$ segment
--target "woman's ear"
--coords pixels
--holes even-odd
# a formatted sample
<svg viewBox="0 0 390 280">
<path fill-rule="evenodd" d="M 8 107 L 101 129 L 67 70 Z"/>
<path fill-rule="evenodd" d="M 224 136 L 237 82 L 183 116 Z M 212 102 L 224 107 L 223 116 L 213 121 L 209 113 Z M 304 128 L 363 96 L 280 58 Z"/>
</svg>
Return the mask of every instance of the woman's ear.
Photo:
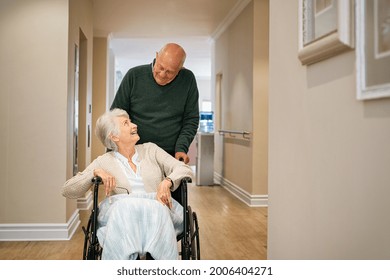
<svg viewBox="0 0 390 280">
<path fill-rule="evenodd" d="M 119 137 L 116 135 L 110 134 L 110 136 L 109 136 L 112 141 L 114 142 L 118 142 L 119 141 Z"/>
</svg>

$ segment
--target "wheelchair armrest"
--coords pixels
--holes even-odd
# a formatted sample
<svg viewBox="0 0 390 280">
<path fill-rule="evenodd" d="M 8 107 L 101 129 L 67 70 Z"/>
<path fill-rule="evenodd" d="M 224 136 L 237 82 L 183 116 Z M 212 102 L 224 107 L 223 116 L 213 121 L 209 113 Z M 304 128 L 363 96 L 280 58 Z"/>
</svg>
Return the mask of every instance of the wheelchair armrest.
<svg viewBox="0 0 390 280">
<path fill-rule="evenodd" d="M 94 178 L 93 176 L 92 183 L 95 183 L 93 184 L 98 185 L 102 183 L 102 178 L 99 176 L 95 176 Z"/>
<path fill-rule="evenodd" d="M 181 179 L 181 182 L 177 189 L 171 193 L 172 197 L 183 206 L 186 204 L 187 204 L 187 183 L 191 183 L 192 181 L 193 180 L 189 177 L 185 177 Z"/>
<path fill-rule="evenodd" d="M 183 182 L 192 183 L 192 179 L 189 177 L 185 177 L 181 180 L 181 185 Z"/>
</svg>

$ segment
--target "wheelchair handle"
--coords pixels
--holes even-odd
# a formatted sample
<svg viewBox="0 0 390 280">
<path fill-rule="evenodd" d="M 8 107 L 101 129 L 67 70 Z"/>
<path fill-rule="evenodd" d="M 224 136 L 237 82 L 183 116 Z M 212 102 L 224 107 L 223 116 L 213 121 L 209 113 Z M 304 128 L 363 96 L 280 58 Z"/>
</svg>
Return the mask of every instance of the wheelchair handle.
<svg viewBox="0 0 390 280">
<path fill-rule="evenodd" d="M 94 178 L 93 176 L 92 182 L 98 185 L 102 183 L 102 178 L 99 176 L 95 176 Z"/>
</svg>

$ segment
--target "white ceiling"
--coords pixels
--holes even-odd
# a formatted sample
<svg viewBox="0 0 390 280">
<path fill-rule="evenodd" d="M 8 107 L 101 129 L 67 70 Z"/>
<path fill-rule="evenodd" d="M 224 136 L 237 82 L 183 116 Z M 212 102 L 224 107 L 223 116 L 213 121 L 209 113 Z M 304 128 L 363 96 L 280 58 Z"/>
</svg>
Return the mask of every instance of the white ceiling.
<svg viewBox="0 0 390 280">
<path fill-rule="evenodd" d="M 251 0 L 109 0 L 93 0 L 94 36 L 99 37 L 110 37 L 110 46 L 116 58 L 116 68 L 124 73 L 131 67 L 142 64 L 150 63 L 159 49 L 167 42 L 175 42 L 181 44 L 187 53 L 186 67 L 190 69 L 199 77 L 206 76 L 210 77 L 211 71 L 211 42 L 242 10 Z"/>
</svg>

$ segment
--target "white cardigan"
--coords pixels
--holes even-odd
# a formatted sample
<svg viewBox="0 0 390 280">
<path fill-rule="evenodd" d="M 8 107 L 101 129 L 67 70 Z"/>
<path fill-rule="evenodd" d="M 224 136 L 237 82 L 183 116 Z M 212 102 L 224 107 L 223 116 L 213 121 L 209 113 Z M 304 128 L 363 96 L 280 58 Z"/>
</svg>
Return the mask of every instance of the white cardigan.
<svg viewBox="0 0 390 280">
<path fill-rule="evenodd" d="M 173 180 L 173 184 L 172 192 L 180 185 L 181 180 L 185 177 L 189 177 L 193 180 L 194 176 L 191 168 L 182 162 L 177 160 L 155 144 L 151 143 L 136 145 L 135 147 L 139 155 L 139 159 L 141 168 L 141 174 L 144 184 L 146 192 L 156 192 L 158 186 L 166 176 Z M 80 198 L 89 190 L 92 185 L 92 179 L 94 176 L 94 170 L 100 168 L 115 177 L 117 187 L 122 187 L 114 189 L 112 194 L 123 193 L 127 191 L 122 188 L 127 189 L 131 193 L 132 189 L 130 184 L 119 163 L 115 156 L 114 152 L 108 152 L 94 160 L 84 171 L 78 173 L 67 181 L 62 187 L 62 195 L 69 198 Z"/>
</svg>

